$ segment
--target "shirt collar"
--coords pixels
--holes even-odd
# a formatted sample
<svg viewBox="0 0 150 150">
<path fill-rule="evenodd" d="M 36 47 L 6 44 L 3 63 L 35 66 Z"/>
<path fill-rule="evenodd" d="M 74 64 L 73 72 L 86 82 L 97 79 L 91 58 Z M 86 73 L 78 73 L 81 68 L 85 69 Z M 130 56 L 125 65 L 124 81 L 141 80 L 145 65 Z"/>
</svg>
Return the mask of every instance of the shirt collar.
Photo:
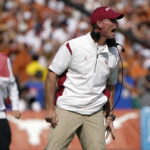
<svg viewBox="0 0 150 150">
<path fill-rule="evenodd" d="M 90 32 L 86 34 L 88 35 L 87 36 L 90 43 L 94 48 L 96 48 L 98 44 L 92 39 Z"/>
<path fill-rule="evenodd" d="M 100 53 L 108 53 L 109 51 L 107 44 L 106 44 L 102 46 L 99 46 L 99 44 L 97 49 L 99 54 Z"/>
<path fill-rule="evenodd" d="M 94 42 L 94 41 L 91 36 L 90 32 L 88 33 L 87 34 L 89 41 L 92 45 L 94 47 L 98 50 L 98 53 L 108 53 L 109 51 L 108 45 L 106 44 L 103 46 L 99 46 L 98 43 Z"/>
</svg>

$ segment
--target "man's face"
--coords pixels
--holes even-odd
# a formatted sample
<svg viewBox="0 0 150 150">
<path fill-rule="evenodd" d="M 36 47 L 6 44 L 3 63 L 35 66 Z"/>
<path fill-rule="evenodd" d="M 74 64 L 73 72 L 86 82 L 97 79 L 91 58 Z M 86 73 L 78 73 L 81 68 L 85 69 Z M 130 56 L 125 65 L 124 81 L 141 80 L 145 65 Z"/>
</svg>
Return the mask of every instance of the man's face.
<svg viewBox="0 0 150 150">
<path fill-rule="evenodd" d="M 102 20 L 102 26 L 101 33 L 101 37 L 103 37 L 107 39 L 111 39 L 115 38 L 115 32 L 118 25 L 117 21 L 115 20 L 117 19 L 106 19 Z"/>
</svg>

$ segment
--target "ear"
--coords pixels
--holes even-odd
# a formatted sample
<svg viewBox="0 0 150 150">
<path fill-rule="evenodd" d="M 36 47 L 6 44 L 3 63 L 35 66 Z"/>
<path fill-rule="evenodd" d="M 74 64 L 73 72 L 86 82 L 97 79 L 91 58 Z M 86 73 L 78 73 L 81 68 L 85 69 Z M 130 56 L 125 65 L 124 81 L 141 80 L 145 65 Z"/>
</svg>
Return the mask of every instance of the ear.
<svg viewBox="0 0 150 150">
<path fill-rule="evenodd" d="M 98 20 L 96 23 L 96 24 L 100 30 L 102 27 L 102 21 Z"/>
</svg>

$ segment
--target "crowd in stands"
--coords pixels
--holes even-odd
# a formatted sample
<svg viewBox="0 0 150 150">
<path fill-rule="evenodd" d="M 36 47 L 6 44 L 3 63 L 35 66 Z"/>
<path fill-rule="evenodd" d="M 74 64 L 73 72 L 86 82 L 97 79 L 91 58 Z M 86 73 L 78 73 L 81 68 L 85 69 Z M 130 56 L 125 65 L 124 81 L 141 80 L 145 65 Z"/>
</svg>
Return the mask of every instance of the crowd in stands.
<svg viewBox="0 0 150 150">
<path fill-rule="evenodd" d="M 88 32 L 91 27 L 90 25 L 89 16 L 78 10 L 70 6 L 65 4 L 63 0 L 0 0 L 0 51 L 6 54 L 10 57 L 13 69 L 13 71 L 17 81 L 20 94 L 21 110 L 31 109 L 37 111 L 44 108 L 44 82 L 47 71 L 47 68 L 60 45 L 67 40 L 80 36 Z M 116 37 L 117 42 L 125 46 L 125 53 L 121 53 L 123 61 L 124 71 L 124 75 L 122 79 L 121 66 L 119 70 L 118 82 L 116 86 L 116 91 L 115 100 L 117 103 L 116 108 L 139 108 L 146 105 L 150 105 L 149 94 L 150 96 L 150 17 L 150 0 L 73 0 L 69 0 L 83 7 L 90 12 L 99 6 L 109 6 L 124 14 L 126 16 L 119 21 L 120 26 L 120 30 L 117 32 Z M 124 83 L 121 94 L 120 96 L 120 88 L 123 79 Z M 118 95 L 121 99 L 117 102 Z"/>
</svg>

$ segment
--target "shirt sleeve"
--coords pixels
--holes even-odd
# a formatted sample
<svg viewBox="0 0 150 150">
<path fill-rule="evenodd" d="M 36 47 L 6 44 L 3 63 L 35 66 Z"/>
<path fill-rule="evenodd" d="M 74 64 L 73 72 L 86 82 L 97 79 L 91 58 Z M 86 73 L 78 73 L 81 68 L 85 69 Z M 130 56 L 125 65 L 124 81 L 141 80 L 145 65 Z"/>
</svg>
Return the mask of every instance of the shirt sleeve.
<svg viewBox="0 0 150 150">
<path fill-rule="evenodd" d="M 115 65 L 117 66 L 113 69 L 111 69 L 110 74 L 110 76 L 107 81 L 107 85 L 115 85 L 117 83 L 118 75 L 118 65 Z"/>
<path fill-rule="evenodd" d="M 54 72 L 58 75 L 60 75 L 67 70 L 71 62 L 72 52 L 70 47 L 69 46 L 69 50 L 67 46 L 68 42 L 66 45 L 66 43 L 64 44 L 60 47 L 53 60 L 52 59 L 52 63 L 49 65 L 49 69 Z"/>
<path fill-rule="evenodd" d="M 15 78 L 13 74 L 11 64 L 9 58 L 7 59 L 8 65 L 8 66 L 10 73 L 10 82 L 8 86 L 10 101 L 11 99 L 12 109 L 15 110 L 19 110 L 19 93 L 18 88 L 16 83 Z"/>
<path fill-rule="evenodd" d="M 112 61 L 112 64 L 110 65 L 112 65 L 110 69 L 110 73 L 109 77 L 107 81 L 107 85 L 115 85 L 117 83 L 118 75 L 118 68 L 119 58 L 119 54 L 117 48 L 113 47 L 110 49 L 110 53 L 111 52 L 109 59 L 113 60 Z"/>
</svg>

